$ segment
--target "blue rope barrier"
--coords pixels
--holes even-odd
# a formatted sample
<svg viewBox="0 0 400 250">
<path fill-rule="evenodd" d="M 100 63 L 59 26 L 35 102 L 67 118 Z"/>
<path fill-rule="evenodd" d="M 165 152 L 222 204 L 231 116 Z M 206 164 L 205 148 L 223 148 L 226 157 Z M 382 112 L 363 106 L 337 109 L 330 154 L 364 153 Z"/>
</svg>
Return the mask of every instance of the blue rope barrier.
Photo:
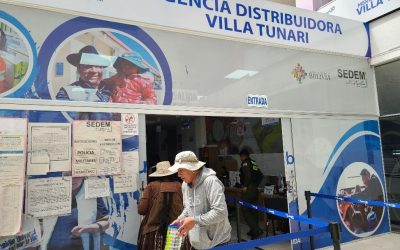
<svg viewBox="0 0 400 250">
<path fill-rule="evenodd" d="M 235 203 L 236 200 L 235 199 L 230 197 L 226 197 L 225 201 L 226 199 L 226 202 L 232 203 Z"/>
<path fill-rule="evenodd" d="M 261 246 L 263 246 L 276 243 L 290 240 L 300 238 L 310 237 L 311 236 L 324 233 L 330 233 L 329 228 L 328 226 L 324 226 L 316 229 L 311 230 L 292 233 L 279 235 L 266 238 L 263 238 L 240 243 L 236 243 L 212 248 L 214 250 L 238 250 L 251 248 Z"/>
<path fill-rule="evenodd" d="M 353 198 L 339 196 L 335 196 L 323 194 L 313 193 L 311 191 L 310 195 L 315 197 L 322 198 L 330 199 L 335 200 L 349 202 L 356 204 L 360 204 L 376 206 L 384 207 L 399 208 L 400 208 L 400 203 L 393 203 L 385 202 L 370 200 L 353 199 Z"/>
<path fill-rule="evenodd" d="M 314 219 L 312 219 L 305 217 L 296 215 L 292 215 L 287 213 L 276 210 L 275 210 L 250 203 L 243 201 L 237 200 L 233 198 L 229 197 L 226 197 L 226 201 L 231 203 L 235 203 L 237 201 L 240 205 L 260 211 L 265 213 L 272 214 L 278 216 L 282 218 L 294 220 L 314 225 L 318 227 L 324 227 L 328 225 L 328 223 Z"/>
<path fill-rule="evenodd" d="M 257 205 L 242 201 L 238 201 L 239 204 L 243 206 L 247 207 L 266 213 L 275 215 L 284 218 L 301 222 L 304 222 L 319 227 L 324 227 L 328 226 L 328 223 L 326 222 L 314 219 L 310 219 L 302 216 L 288 214 L 288 213 L 283 212 L 267 208 Z"/>
</svg>

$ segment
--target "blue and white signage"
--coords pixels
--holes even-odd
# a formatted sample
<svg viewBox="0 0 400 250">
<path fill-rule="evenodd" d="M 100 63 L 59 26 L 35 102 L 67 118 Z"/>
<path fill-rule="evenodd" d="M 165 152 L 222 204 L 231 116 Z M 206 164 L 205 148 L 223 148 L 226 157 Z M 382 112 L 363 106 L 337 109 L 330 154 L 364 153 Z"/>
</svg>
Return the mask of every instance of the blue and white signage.
<svg viewBox="0 0 400 250">
<path fill-rule="evenodd" d="M 309 191 L 321 194 L 376 201 L 386 202 L 386 189 L 379 131 L 379 125 L 377 120 L 338 119 L 291 119 L 291 128 L 295 160 L 295 169 L 298 199 L 298 210 L 301 215 L 306 215 L 306 207 L 304 195 L 304 191 Z M 342 243 L 374 235 L 390 232 L 388 212 L 386 208 L 368 205 L 354 205 L 348 202 L 323 199 L 318 197 L 312 199 L 311 203 L 313 218 L 328 221 L 336 221 L 342 224 Z M 330 245 L 332 241 L 328 233 L 315 238 L 315 247 L 320 248 Z M 303 249 L 307 249 L 307 239 L 302 239 Z M 301 225 L 301 230 L 308 230 L 308 226 Z"/>
<path fill-rule="evenodd" d="M 347 18 L 363 22 L 368 22 L 383 15 L 399 8 L 400 8 L 400 1 L 396 0 L 337 0 L 331 2 L 320 9 L 318 12 L 330 14 L 335 16 Z"/>
<path fill-rule="evenodd" d="M 267 108 L 268 106 L 268 100 L 267 96 L 263 95 L 255 95 L 249 94 L 246 99 L 247 102 L 247 106 L 252 107 L 262 107 Z"/>
<path fill-rule="evenodd" d="M 30 31 L 21 34 L 21 42 L 23 37 L 30 37 L 30 43 L 25 43 L 26 47 L 39 48 L 30 57 L 31 61 L 27 60 L 13 67 L 7 67 L 6 81 L 0 84 L 0 97 L 72 101 L 105 102 L 153 105 L 166 105 L 195 107 L 252 109 L 263 114 L 265 109 L 285 112 L 289 111 L 377 115 L 376 95 L 376 89 L 373 83 L 373 72 L 365 58 L 350 57 L 258 45 L 191 35 L 113 22 L 34 9 L 6 4 L 0 4 L 3 18 L 0 22 L 21 31 Z M 143 66 L 147 71 L 126 83 L 120 81 L 126 77 L 117 72 L 116 64 L 104 65 L 104 59 L 109 57 L 128 58 L 141 57 Z M 344 36 L 347 32 L 342 24 L 320 20 L 303 16 L 275 16 L 276 11 L 266 15 L 274 21 L 283 20 L 289 24 L 302 22 L 305 26 L 329 30 L 329 34 L 340 33 Z M 90 55 L 95 60 L 88 63 L 98 65 L 96 76 L 88 82 L 83 71 L 77 71 L 77 62 L 80 54 Z M 21 78 L 18 69 L 30 69 L 24 66 L 35 65 L 33 73 L 26 72 L 30 77 Z M 304 29 L 300 29 L 304 34 L 303 38 L 311 41 L 313 36 Z M 206 13 L 212 25 L 220 25 L 219 21 L 213 21 L 213 14 Z M 14 51 L 13 44 L 7 39 L 6 52 Z M 230 3 L 225 2 L 224 12 L 231 10 Z M 40 25 L 44 16 L 49 23 L 44 27 Z M 185 9 L 188 5 L 167 2 Z M 72 114 L 64 113 L 69 120 L 76 119 Z M 11 26 L 9 20 L 18 21 L 19 25 Z M 63 74 L 59 74 L 57 67 L 62 64 Z M 250 11 L 239 7 L 239 13 Z M 97 92 L 91 86 L 101 86 Z M 262 13 L 257 10 L 253 10 L 252 18 L 254 13 Z M 0 51 L 2 56 L 7 53 Z M 244 2 L 236 5 L 243 6 Z"/>
<path fill-rule="evenodd" d="M 362 23 L 288 6 L 265 1 L 235 0 L 151 0 L 144 1 L 138 0 L 67 0 L 60 1 L 44 0 L 14 0 L 12 4 L 22 4 L 37 7 L 44 7 L 62 11 L 72 11 L 127 21 L 137 22 L 161 26 L 168 28 L 188 30 L 208 34 L 214 34 L 226 37 L 231 37 L 255 41 L 273 45 L 279 45 L 360 56 L 369 56 L 369 38 L 367 28 Z M 3 0 L 1 2 L 11 2 Z"/>
</svg>

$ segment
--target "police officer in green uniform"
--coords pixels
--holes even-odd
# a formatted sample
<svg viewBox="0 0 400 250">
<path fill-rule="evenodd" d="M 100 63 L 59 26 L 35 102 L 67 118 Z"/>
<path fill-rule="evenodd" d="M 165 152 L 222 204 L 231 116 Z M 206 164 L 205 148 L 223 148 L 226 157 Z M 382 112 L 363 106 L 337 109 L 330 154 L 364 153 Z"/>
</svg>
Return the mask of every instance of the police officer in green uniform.
<svg viewBox="0 0 400 250">
<path fill-rule="evenodd" d="M 258 186 L 260 183 L 263 175 L 259 169 L 256 162 L 250 158 L 249 153 L 246 149 L 240 151 L 241 168 L 240 169 L 240 180 L 245 189 L 243 196 L 243 200 L 250 203 L 256 204 L 258 200 Z M 247 234 L 252 237 L 250 239 L 255 239 L 259 237 L 263 234 L 263 230 L 259 227 L 258 222 L 258 212 L 250 208 L 243 207 L 243 212 L 244 218 L 250 229 L 250 230 Z"/>
</svg>

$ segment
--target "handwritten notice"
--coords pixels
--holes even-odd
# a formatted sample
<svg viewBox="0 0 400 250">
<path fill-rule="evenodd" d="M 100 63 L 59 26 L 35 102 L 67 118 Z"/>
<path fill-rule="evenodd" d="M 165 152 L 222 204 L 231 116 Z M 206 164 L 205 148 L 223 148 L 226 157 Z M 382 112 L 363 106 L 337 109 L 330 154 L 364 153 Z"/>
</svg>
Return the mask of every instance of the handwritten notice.
<svg viewBox="0 0 400 250">
<path fill-rule="evenodd" d="M 47 150 L 36 150 L 38 151 L 30 152 L 28 154 L 27 175 L 46 175 L 50 170 L 50 157 Z"/>
<path fill-rule="evenodd" d="M 130 151 L 122 153 L 122 164 L 123 174 L 113 177 L 114 189 L 114 193 L 122 193 L 133 192 L 138 190 L 137 185 L 137 180 L 139 172 L 139 156 L 138 151 Z"/>
<path fill-rule="evenodd" d="M 84 183 L 85 191 L 85 199 L 89 199 L 103 197 L 107 197 L 111 195 L 110 186 L 109 178 L 100 178 L 95 177 L 87 179 L 86 179 Z"/>
<path fill-rule="evenodd" d="M 114 189 L 114 193 L 123 193 L 134 192 L 138 190 L 137 183 L 138 174 L 124 174 L 120 176 L 113 176 Z"/>
<path fill-rule="evenodd" d="M 68 177 L 55 177 L 51 178 L 29 179 L 27 189 L 28 187 L 27 200 L 27 214 L 36 217 L 41 217 L 70 214 L 71 212 L 72 179 L 69 175 Z"/>
<path fill-rule="evenodd" d="M 74 133 L 73 140 L 73 157 L 72 170 L 73 176 L 89 176 L 112 175 L 119 174 L 122 172 L 121 167 L 121 153 L 122 149 L 121 128 L 120 122 L 114 121 L 73 121 L 73 128 Z"/>
<path fill-rule="evenodd" d="M 0 209 L 0 224 L 5 226 L 4 228 L 0 228 L 0 235 L 5 236 L 10 235 L 14 235 L 20 231 L 21 222 L 22 204 L 22 200 L 20 196 L 21 190 L 21 178 L 12 178 L 7 181 L 7 185 L 4 185 L 4 183 L 1 183 L 0 188 L 0 198 L 1 202 Z"/>
<path fill-rule="evenodd" d="M 7 236 L 16 234 L 20 231 L 22 223 L 22 215 L 25 172 L 26 151 L 27 133 L 27 119 L 15 118 L 16 119 L 4 118 L 0 120 L 0 202 L 0 236 Z"/>
<path fill-rule="evenodd" d="M 138 128 L 139 130 L 138 123 L 138 114 L 121 114 L 122 133 L 122 135 L 128 135 L 126 136 L 132 135 L 130 136 L 138 135 L 139 133 Z"/>
<path fill-rule="evenodd" d="M 41 175 L 47 167 L 49 172 L 66 171 L 71 171 L 71 125 L 68 123 L 30 123 L 28 130 L 28 146 L 30 154 L 27 165 L 28 175 L 34 175 L 36 174 Z"/>
<path fill-rule="evenodd" d="M 138 174 L 139 170 L 139 153 L 136 149 L 136 151 L 132 151 L 122 152 L 122 166 L 121 166 L 123 174 L 124 173 L 129 173 Z"/>
</svg>

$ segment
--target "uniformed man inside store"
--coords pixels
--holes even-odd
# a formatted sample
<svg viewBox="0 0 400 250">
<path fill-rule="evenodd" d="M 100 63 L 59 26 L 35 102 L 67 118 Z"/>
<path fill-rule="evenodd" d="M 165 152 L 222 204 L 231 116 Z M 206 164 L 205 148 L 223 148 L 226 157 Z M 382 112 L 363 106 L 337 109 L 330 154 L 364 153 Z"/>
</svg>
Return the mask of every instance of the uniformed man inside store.
<svg viewBox="0 0 400 250">
<path fill-rule="evenodd" d="M 243 200 L 250 203 L 256 204 L 258 200 L 258 194 L 259 196 L 258 187 L 263 176 L 257 165 L 256 161 L 250 158 L 249 150 L 244 149 L 239 152 L 241 161 L 240 176 L 241 184 L 243 185 L 245 190 L 243 196 Z M 243 212 L 244 218 L 250 229 L 247 234 L 253 239 L 259 238 L 263 234 L 263 230 L 259 227 L 258 222 L 258 214 L 254 209 L 248 208 L 243 207 Z"/>
</svg>

